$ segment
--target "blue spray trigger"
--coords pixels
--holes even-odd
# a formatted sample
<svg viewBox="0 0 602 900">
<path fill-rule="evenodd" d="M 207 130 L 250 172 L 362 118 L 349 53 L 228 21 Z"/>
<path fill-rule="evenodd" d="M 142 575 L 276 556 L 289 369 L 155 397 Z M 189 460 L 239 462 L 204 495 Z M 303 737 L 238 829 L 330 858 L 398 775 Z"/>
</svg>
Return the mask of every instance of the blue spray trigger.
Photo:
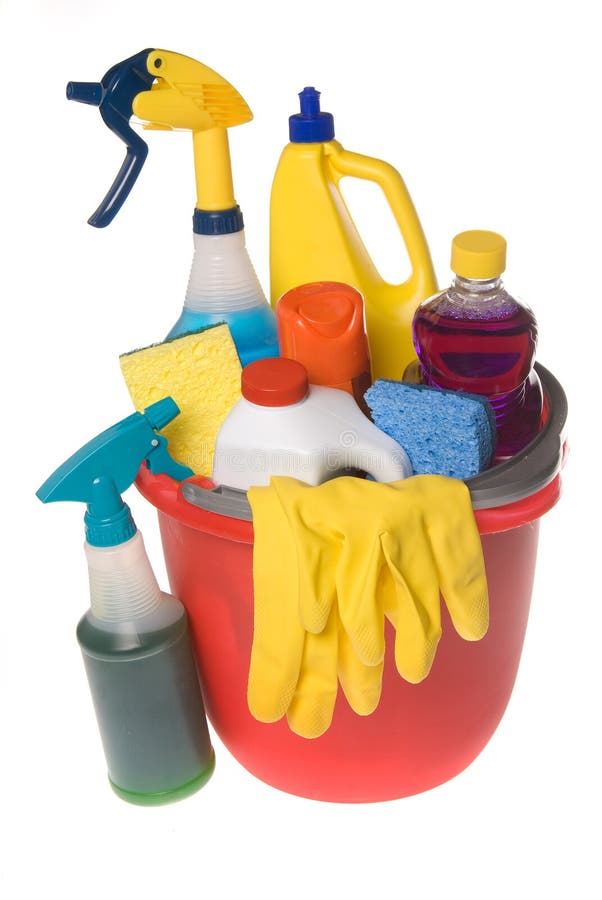
<svg viewBox="0 0 602 900">
<path fill-rule="evenodd" d="M 144 140 L 131 128 L 129 121 L 133 113 L 133 101 L 139 92 L 149 90 L 156 78 L 148 71 L 146 63 L 153 48 L 142 51 L 110 68 L 99 83 L 81 82 L 69 82 L 67 89 L 68 99 L 99 107 L 102 118 L 111 131 L 125 143 L 127 148 L 125 159 L 113 183 L 103 200 L 87 222 L 95 227 L 105 227 L 111 222 L 127 198 L 146 160 L 148 148 Z"/>
<path fill-rule="evenodd" d="M 140 466 L 144 460 L 154 474 L 164 473 L 177 480 L 188 478 L 194 474 L 190 469 L 174 461 L 168 453 L 166 437 L 155 434 L 155 429 L 163 428 L 179 414 L 179 408 L 170 396 L 150 405 L 142 414 L 137 412 L 107 429 L 83 446 L 56 470 L 36 492 L 41 502 L 66 501 L 78 501 L 88 504 L 86 519 L 88 541 L 98 546 L 111 546 L 122 542 L 132 536 L 136 530 L 128 508 L 120 496 L 134 481 Z"/>
<path fill-rule="evenodd" d="M 99 106 L 102 100 L 103 94 L 103 89 L 101 84 L 96 82 L 69 82 L 67 86 L 66 93 L 67 99 L 90 105 Z"/>
</svg>

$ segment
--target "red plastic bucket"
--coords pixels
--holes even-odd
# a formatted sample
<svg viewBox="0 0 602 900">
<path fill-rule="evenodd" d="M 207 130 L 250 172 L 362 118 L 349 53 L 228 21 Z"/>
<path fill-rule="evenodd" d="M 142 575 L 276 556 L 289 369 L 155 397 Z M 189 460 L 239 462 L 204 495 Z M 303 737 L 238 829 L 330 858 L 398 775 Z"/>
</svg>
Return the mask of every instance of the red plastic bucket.
<svg viewBox="0 0 602 900">
<path fill-rule="evenodd" d="M 544 368 L 538 367 L 548 402 L 548 417 L 542 433 L 519 457 L 469 481 L 484 552 L 490 599 L 490 627 L 485 639 L 475 643 L 460 640 L 443 608 L 443 633 L 430 675 L 416 686 L 402 680 L 394 667 L 392 631 L 388 630 L 381 702 L 374 714 L 364 718 L 352 713 L 340 691 L 330 729 L 321 737 L 310 741 L 292 733 L 284 720 L 274 724 L 259 724 L 248 711 L 246 693 L 253 630 L 252 523 L 196 507 L 183 498 L 181 485 L 164 475 L 153 476 L 144 468 L 136 481 L 141 492 L 157 508 L 170 587 L 187 608 L 195 639 L 207 713 L 222 742 L 251 773 L 276 788 L 308 798 L 342 802 L 368 802 L 399 798 L 425 791 L 452 778 L 472 762 L 495 731 L 510 698 L 519 663 L 528 617 L 538 544 L 539 518 L 559 499 L 566 400 L 559 384 Z"/>
</svg>

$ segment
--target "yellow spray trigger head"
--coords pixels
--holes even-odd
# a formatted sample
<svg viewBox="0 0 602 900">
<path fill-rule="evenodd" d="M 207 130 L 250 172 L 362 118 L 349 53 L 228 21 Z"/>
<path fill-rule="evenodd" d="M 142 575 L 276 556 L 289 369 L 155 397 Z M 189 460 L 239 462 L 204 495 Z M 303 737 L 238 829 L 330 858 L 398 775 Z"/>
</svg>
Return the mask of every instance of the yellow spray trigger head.
<svg viewBox="0 0 602 900">
<path fill-rule="evenodd" d="M 126 157 L 109 191 L 89 221 L 94 227 L 104 227 L 111 222 L 127 198 L 147 158 L 148 146 L 129 124 L 133 114 L 149 129 L 166 130 L 183 129 L 192 131 L 198 209 L 210 211 L 235 209 L 227 129 L 252 120 L 252 113 L 242 96 L 221 76 L 200 62 L 174 52 L 147 48 L 110 68 L 99 82 L 68 82 L 67 98 L 99 107 L 104 123 L 127 145 Z"/>
<path fill-rule="evenodd" d="M 237 205 L 234 196 L 227 132 L 228 128 L 251 121 L 252 113 L 246 102 L 234 87 L 216 72 L 196 60 L 175 52 L 153 49 L 146 58 L 147 72 L 156 79 L 149 90 L 139 92 L 133 102 L 133 113 L 147 123 L 144 127 L 152 129 L 186 129 L 192 132 L 193 138 L 195 177 L 197 192 L 196 208 L 209 211 L 232 209 Z"/>
<path fill-rule="evenodd" d="M 502 236 L 492 231 L 480 230 L 470 230 L 456 235 L 452 242 L 451 269 L 457 275 L 463 278 L 479 280 L 484 280 L 498 277 L 506 268 L 506 241 Z"/>
<path fill-rule="evenodd" d="M 133 109 L 135 116 L 148 123 L 147 128 L 159 128 L 186 129 L 196 132 L 218 127 L 226 129 L 252 120 L 252 112 L 243 98 L 233 86 L 217 73 L 205 65 L 191 58 L 175 52 L 156 49 L 149 53 L 146 62 L 148 72 L 157 79 L 150 89 L 140 93 L 134 98 Z"/>
</svg>

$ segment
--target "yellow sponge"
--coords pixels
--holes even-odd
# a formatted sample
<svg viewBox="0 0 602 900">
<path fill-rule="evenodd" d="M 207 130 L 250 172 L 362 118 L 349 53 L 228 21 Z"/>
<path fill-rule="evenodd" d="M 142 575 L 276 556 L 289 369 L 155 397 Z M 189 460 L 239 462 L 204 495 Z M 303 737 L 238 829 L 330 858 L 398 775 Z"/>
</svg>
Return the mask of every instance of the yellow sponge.
<svg viewBox="0 0 602 900">
<path fill-rule="evenodd" d="M 162 432 L 168 440 L 170 454 L 176 460 L 192 469 L 196 474 L 211 475 L 216 436 L 225 418 L 240 397 L 241 365 L 228 326 L 224 324 L 128 353 L 120 356 L 120 366 L 136 410 L 141 411 L 154 402 L 168 395 L 174 399 L 181 412 Z"/>
</svg>

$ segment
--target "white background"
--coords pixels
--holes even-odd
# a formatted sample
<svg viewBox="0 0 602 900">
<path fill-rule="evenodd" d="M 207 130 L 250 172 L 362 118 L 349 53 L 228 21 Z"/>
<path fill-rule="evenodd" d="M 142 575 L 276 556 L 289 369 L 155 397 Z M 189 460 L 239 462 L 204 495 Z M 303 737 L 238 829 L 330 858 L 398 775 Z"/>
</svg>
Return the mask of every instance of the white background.
<svg viewBox="0 0 602 900">
<path fill-rule="evenodd" d="M 599 441 L 601 184 L 599 39 L 595 2 L 434 2 L 246 2 L 3 0 L 0 4 L 2 45 L 0 206 L 3 339 L 3 516 L 6 535 L 0 653 L 2 705 L 0 832 L 0 893 L 9 900 L 34 897 L 371 897 L 389 895 L 417 898 L 599 897 L 600 713 Z M 188 54 L 215 68 L 238 88 L 256 114 L 252 123 L 231 133 L 236 195 L 245 213 L 249 251 L 267 290 L 268 193 L 299 89 L 312 83 L 322 91 L 323 108 L 335 113 L 337 136 L 346 148 L 386 159 L 402 171 L 422 219 L 441 284 L 448 280 L 449 239 L 463 228 L 495 228 L 509 239 L 507 286 L 533 306 L 540 324 L 539 358 L 563 382 L 569 398 L 571 447 L 562 501 L 544 518 L 531 618 L 515 692 L 500 727 L 485 751 L 460 777 L 426 794 L 391 803 L 354 807 L 314 803 L 269 789 L 242 769 L 216 739 L 217 769 L 211 782 L 191 800 L 161 809 L 139 809 L 120 802 L 110 791 L 74 629 L 88 602 L 80 509 L 68 504 L 42 507 L 33 492 L 56 466 L 90 437 L 132 411 L 116 360 L 119 353 L 161 339 L 179 314 L 191 256 L 190 220 L 194 201 L 191 151 L 186 135 L 148 133 L 149 159 L 134 191 L 114 224 L 101 233 L 85 224 L 117 172 L 124 148 L 104 127 L 96 109 L 65 102 L 67 80 L 98 80 L 110 65 L 146 47 L 162 47 Z M 132 489 L 128 496 L 161 583 L 166 584 L 154 513 Z M 397 271 L 398 245 L 388 229 L 370 235 L 387 273 Z M 365 218 L 370 198 L 357 195 L 354 208 Z"/>
</svg>

